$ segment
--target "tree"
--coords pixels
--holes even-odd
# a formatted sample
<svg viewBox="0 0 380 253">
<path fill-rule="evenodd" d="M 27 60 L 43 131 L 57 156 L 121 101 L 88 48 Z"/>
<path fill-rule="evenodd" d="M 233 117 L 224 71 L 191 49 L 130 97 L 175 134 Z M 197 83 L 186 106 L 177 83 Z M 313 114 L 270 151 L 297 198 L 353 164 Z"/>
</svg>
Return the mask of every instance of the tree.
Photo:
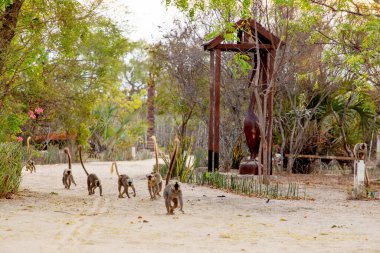
<svg viewBox="0 0 380 253">
<path fill-rule="evenodd" d="M 163 43 L 155 46 L 155 58 L 152 60 L 161 64 L 161 72 L 166 73 L 165 78 L 161 77 L 159 82 L 157 82 L 157 88 L 158 92 L 157 101 L 159 112 L 164 113 L 171 113 L 177 127 L 176 132 L 181 141 L 187 138 L 188 133 L 188 129 L 191 119 L 205 116 L 207 101 L 207 82 L 207 77 L 205 55 L 203 51 L 199 46 L 201 42 L 194 33 L 195 26 L 191 25 L 187 25 L 183 27 L 179 24 L 176 29 L 167 34 Z"/>
<path fill-rule="evenodd" d="M 0 29 L 0 74 L 3 74 L 5 64 L 5 60 L 6 56 L 7 56 L 11 42 L 15 35 L 16 25 L 17 27 L 18 18 L 21 8 L 24 2 L 23 0 L 16 0 L 14 1 L 4 1 L 0 6 L 2 10 L 0 13 L 1 28 Z M 0 84 L 5 85 L 4 93 L 9 89 L 8 84 L 2 83 Z M 0 109 L 2 106 L 2 102 L 4 94 L 0 98 Z"/>
<path fill-rule="evenodd" d="M 138 120 L 137 116 L 141 105 L 141 96 L 145 95 L 146 91 L 142 89 L 141 93 L 133 95 L 132 99 L 126 102 L 124 98 L 120 100 L 111 96 L 107 102 L 94 109 L 93 116 L 93 124 L 90 128 L 90 135 L 89 137 L 92 148 L 95 153 L 106 151 L 106 159 L 114 160 L 118 156 L 122 159 L 126 159 L 129 148 L 136 142 L 137 138 L 143 134 L 145 128 L 143 123 L 146 121 Z"/>
<path fill-rule="evenodd" d="M 86 131 L 86 127 L 92 123 L 92 110 L 111 96 L 119 99 L 118 103 L 128 102 L 129 98 L 121 95 L 121 73 L 125 67 L 124 57 L 136 46 L 122 35 L 120 29 L 108 19 L 93 13 L 102 1 L 94 1 L 85 6 L 74 0 L 64 1 L 34 1 L 24 2 L 17 18 L 17 23 L 11 42 L 7 44 L 7 51 L 1 57 L 1 64 L 4 66 L 0 76 L 0 123 L 3 129 L 8 129 L 9 134 L 1 136 L 2 140 L 9 140 L 20 133 L 20 128 L 28 119 L 27 112 L 38 107 L 44 108 L 44 117 L 39 126 L 32 134 L 47 134 L 48 129 L 86 136 L 79 131 Z M 26 124 L 22 131 L 30 132 Z"/>
</svg>

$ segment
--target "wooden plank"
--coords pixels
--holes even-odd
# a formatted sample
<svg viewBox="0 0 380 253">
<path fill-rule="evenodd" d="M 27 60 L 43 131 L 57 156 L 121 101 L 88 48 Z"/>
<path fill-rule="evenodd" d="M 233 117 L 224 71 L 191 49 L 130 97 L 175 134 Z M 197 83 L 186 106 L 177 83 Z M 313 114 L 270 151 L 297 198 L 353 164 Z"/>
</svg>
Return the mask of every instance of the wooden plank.
<svg viewBox="0 0 380 253">
<path fill-rule="evenodd" d="M 212 40 L 204 44 L 203 43 L 204 50 L 214 50 L 214 47 L 221 43 L 223 40 L 224 42 L 224 37 L 223 35 L 219 35 Z"/>
<path fill-rule="evenodd" d="M 313 155 L 309 155 L 301 154 L 297 155 L 291 154 L 286 154 L 285 157 L 305 158 L 322 159 L 329 159 L 334 160 L 332 159 L 339 160 L 355 160 L 355 158 L 353 157 L 335 156 L 329 156 Z"/>
<path fill-rule="evenodd" d="M 250 22 L 251 29 L 257 29 L 258 34 L 260 34 L 266 38 L 273 43 L 276 48 L 281 42 L 281 46 L 285 44 L 276 36 L 263 27 L 262 25 L 255 20 L 253 19 L 251 19 Z"/>
<path fill-rule="evenodd" d="M 221 50 L 217 48 L 216 53 L 215 74 L 215 93 L 214 114 L 214 169 L 218 169 L 219 165 L 219 138 L 220 134 L 219 130 L 220 122 L 220 93 L 221 71 Z"/>
<path fill-rule="evenodd" d="M 220 49 L 223 51 L 255 51 L 256 49 L 256 45 L 252 43 L 231 44 L 228 43 L 224 44 L 220 44 L 216 46 L 215 45 L 215 49 Z M 272 45 L 268 44 L 259 44 L 259 49 L 265 49 L 269 50 L 273 48 Z"/>
<path fill-rule="evenodd" d="M 224 41 L 224 35 L 222 34 L 220 34 L 213 39 L 201 45 L 204 47 L 204 50 L 211 50 L 215 49 L 215 47 L 223 41 Z M 240 27 L 244 20 L 240 20 L 234 24 L 235 29 L 236 28 Z"/>
<path fill-rule="evenodd" d="M 214 81 L 215 69 L 214 65 L 215 61 L 214 51 L 210 51 L 210 61 L 209 92 L 210 97 L 209 102 L 209 119 L 208 146 L 208 172 L 212 172 L 213 167 L 214 149 L 213 144 L 214 116 L 213 111 L 214 113 Z"/>
</svg>

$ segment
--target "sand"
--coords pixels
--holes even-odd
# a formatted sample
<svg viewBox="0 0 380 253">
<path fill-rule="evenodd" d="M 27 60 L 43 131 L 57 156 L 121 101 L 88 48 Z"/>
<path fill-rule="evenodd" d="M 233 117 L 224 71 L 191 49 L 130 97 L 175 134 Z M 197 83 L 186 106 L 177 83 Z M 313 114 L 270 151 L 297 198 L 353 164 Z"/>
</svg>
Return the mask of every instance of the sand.
<svg viewBox="0 0 380 253">
<path fill-rule="evenodd" d="M 265 199 L 235 195 L 214 189 L 184 184 L 183 188 L 185 201 L 184 206 L 185 214 L 178 212 L 174 215 L 166 215 L 163 198 L 151 201 L 147 189 L 145 175 L 152 167 L 154 159 L 141 161 L 118 162 L 119 171 L 134 178 L 137 193 L 137 197 L 119 199 L 117 191 L 117 179 L 115 174 L 110 174 L 110 162 L 86 162 L 89 171 L 96 173 L 102 179 L 104 197 L 100 197 L 97 189 L 95 195 L 89 196 L 86 187 L 86 177 L 79 163 L 73 165 L 73 173 L 78 186 L 68 190 L 64 189 L 61 179 L 65 164 L 37 166 L 37 174 L 31 174 L 24 171 L 20 192 L 13 200 L 0 199 L 0 252 L 50 252 L 82 252 L 178 252 L 327 252 L 380 252 L 380 201 L 347 201 L 345 188 L 322 185 L 310 185 L 307 189 L 308 196 L 316 200 L 270 200 L 267 204 Z"/>
</svg>

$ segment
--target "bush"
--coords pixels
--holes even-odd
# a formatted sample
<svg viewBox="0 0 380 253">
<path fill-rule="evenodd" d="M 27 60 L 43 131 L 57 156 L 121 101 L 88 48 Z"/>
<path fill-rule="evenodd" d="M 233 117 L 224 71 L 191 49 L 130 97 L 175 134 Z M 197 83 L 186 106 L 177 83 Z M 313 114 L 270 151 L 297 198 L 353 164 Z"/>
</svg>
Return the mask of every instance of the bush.
<svg viewBox="0 0 380 253">
<path fill-rule="evenodd" d="M 179 147 L 177 156 L 172 173 L 171 178 L 177 178 L 181 182 L 189 182 L 192 176 L 194 168 L 194 158 L 191 156 L 193 143 L 191 139 L 189 139 L 182 142 Z M 174 151 L 173 145 L 168 147 L 169 152 L 169 156 L 167 157 L 161 154 L 161 157 L 165 163 L 160 171 L 160 174 L 166 176 L 167 171 L 170 164 L 171 155 Z"/>
<path fill-rule="evenodd" d="M 21 181 L 22 159 L 23 155 L 23 151 L 22 147 L 20 143 L 0 143 L 0 198 L 4 197 L 10 193 L 15 193 L 18 191 Z"/>
<path fill-rule="evenodd" d="M 243 135 L 241 134 L 236 141 L 233 148 L 232 155 L 232 162 L 231 169 L 239 169 L 240 163 L 243 158 L 244 158 L 243 149 Z"/>
<path fill-rule="evenodd" d="M 194 150 L 194 154 L 193 152 L 194 158 L 194 168 L 201 167 L 206 167 L 207 165 L 207 161 L 208 157 L 207 156 L 208 154 L 206 150 L 198 148 L 199 149 Z"/>
<path fill-rule="evenodd" d="M 112 161 L 116 160 L 117 161 L 121 161 L 132 160 L 131 146 L 127 148 L 120 148 L 109 150 L 108 149 L 105 153 L 104 151 L 104 156 L 102 160 L 108 161 Z M 140 155 L 138 160 L 147 159 L 147 158 L 144 158 L 145 152 L 144 154 Z M 150 156 L 150 154 L 148 154 L 148 158 Z M 137 158 L 137 153 L 136 156 Z"/>
<path fill-rule="evenodd" d="M 142 149 L 142 150 L 137 151 L 135 160 L 140 160 L 151 159 L 152 157 L 152 152 L 146 149 Z"/>
<path fill-rule="evenodd" d="M 62 163 L 63 161 L 64 155 L 63 151 L 60 151 L 58 146 L 50 145 L 49 144 L 46 151 L 40 151 L 39 153 L 39 157 L 35 159 L 38 164 L 55 164 Z"/>
<path fill-rule="evenodd" d="M 168 165 L 166 164 L 159 164 L 160 171 L 159 172 L 163 179 L 165 180 L 168 170 Z M 155 172 L 156 170 L 156 163 L 155 165 L 154 163 L 152 172 Z"/>
</svg>

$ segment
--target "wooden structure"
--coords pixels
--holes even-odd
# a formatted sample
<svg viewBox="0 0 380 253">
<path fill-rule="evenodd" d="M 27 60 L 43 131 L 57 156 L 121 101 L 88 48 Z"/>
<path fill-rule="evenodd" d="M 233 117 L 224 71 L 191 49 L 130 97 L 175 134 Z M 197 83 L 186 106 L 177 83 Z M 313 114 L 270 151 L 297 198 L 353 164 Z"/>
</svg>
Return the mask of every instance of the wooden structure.
<svg viewBox="0 0 380 253">
<path fill-rule="evenodd" d="M 272 118 L 274 86 L 267 86 L 272 81 L 274 62 L 276 53 L 276 49 L 282 45 L 281 40 L 267 30 L 260 24 L 253 19 L 241 20 L 235 23 L 237 41 L 230 42 L 225 40 L 223 33 L 203 45 L 204 49 L 210 52 L 210 81 L 209 90 L 210 94 L 209 111 L 209 128 L 208 151 L 208 170 L 213 171 L 219 167 L 219 135 L 220 113 L 220 93 L 221 71 L 221 51 L 249 53 L 255 53 L 254 60 L 255 66 L 257 66 L 257 59 L 260 59 L 259 80 L 263 87 L 271 87 L 268 94 L 266 117 L 266 132 L 264 133 L 267 138 L 267 146 L 262 148 L 263 151 L 261 159 L 264 165 L 271 166 L 272 134 L 273 116 Z M 255 76 L 255 68 L 254 66 L 251 79 Z"/>
<path fill-rule="evenodd" d="M 76 140 L 77 136 L 76 134 L 60 133 L 50 133 L 46 135 L 37 135 L 33 137 L 34 141 L 38 143 L 44 142 L 48 140 L 49 141 L 61 141 Z"/>
<path fill-rule="evenodd" d="M 302 158 L 318 159 L 335 160 L 343 160 L 354 161 L 355 159 L 354 157 L 336 156 L 330 156 L 312 155 L 300 154 L 296 155 L 292 154 L 286 154 L 285 157 Z"/>
</svg>

